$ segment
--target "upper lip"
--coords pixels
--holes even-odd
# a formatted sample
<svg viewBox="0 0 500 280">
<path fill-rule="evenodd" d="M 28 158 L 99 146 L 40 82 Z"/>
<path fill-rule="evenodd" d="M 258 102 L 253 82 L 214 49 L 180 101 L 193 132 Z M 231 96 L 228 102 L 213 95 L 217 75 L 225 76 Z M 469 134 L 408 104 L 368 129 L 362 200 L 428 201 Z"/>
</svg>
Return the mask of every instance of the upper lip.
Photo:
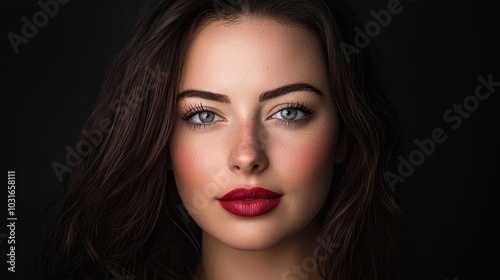
<svg viewBox="0 0 500 280">
<path fill-rule="evenodd" d="M 225 201 L 241 200 L 256 199 L 271 199 L 281 197 L 282 195 L 277 193 L 261 187 L 246 188 L 241 187 L 231 190 L 218 200 Z"/>
</svg>

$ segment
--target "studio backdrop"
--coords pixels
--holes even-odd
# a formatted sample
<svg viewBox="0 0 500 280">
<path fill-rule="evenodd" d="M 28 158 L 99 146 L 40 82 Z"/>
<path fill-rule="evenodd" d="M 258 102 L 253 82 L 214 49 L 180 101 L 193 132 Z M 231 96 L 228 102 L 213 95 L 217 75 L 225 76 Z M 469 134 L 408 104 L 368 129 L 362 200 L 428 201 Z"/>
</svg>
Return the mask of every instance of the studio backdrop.
<svg viewBox="0 0 500 280">
<path fill-rule="evenodd" d="M 388 187 L 409 218 L 408 224 L 402 227 L 401 238 L 404 280 L 431 280 L 500 279 L 500 249 L 499 154 L 500 46 L 499 1 L 354 0 L 348 2 L 361 22 L 352 32 L 359 38 L 355 45 L 344 45 L 347 56 L 354 57 L 364 51 L 373 51 L 380 70 L 384 91 L 400 121 L 402 146 L 397 158 L 398 166 L 385 174 Z M 2 65 L 1 86 L 2 106 L 2 174 L 4 181 L 0 205 L 3 213 L 0 229 L 0 251 L 3 261 L 0 267 L 0 279 L 37 279 L 31 274 L 33 262 L 40 251 L 54 212 L 53 202 L 57 200 L 57 191 L 83 155 L 76 142 L 79 134 L 95 103 L 106 72 L 112 64 L 135 24 L 144 1 L 138 0 L 81 1 L 76 0 L 21 0 L 1 3 Z"/>
</svg>

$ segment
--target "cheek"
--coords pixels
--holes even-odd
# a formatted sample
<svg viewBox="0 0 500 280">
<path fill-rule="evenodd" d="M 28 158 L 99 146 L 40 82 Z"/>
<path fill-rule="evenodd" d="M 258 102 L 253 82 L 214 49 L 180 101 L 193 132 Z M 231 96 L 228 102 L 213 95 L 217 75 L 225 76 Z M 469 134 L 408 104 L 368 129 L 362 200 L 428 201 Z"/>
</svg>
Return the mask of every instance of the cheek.
<svg viewBox="0 0 500 280">
<path fill-rule="evenodd" d="M 182 141 L 184 142 L 174 146 L 171 150 L 172 164 L 174 171 L 179 177 L 180 181 L 196 179 L 198 177 L 204 177 L 204 175 L 207 171 L 206 168 L 211 166 L 206 163 L 210 157 L 210 151 L 207 151 L 207 149 L 201 149 L 196 145 L 191 144 L 196 144 L 188 141 Z"/>
<path fill-rule="evenodd" d="M 329 170 L 333 165 L 333 149 L 331 141 L 319 141 L 316 139 L 305 139 L 303 143 L 295 143 L 289 146 L 286 150 L 287 152 L 282 155 L 284 159 L 283 162 L 287 162 L 289 164 L 283 166 L 283 171 L 293 176 L 303 177 L 305 178 L 312 177 L 314 178 L 324 173 L 325 170 Z"/>
<path fill-rule="evenodd" d="M 296 141 L 290 141 L 284 145 L 280 154 L 281 160 L 277 162 L 285 163 L 278 167 L 291 176 L 299 178 L 304 178 L 299 181 L 314 182 L 321 178 L 328 178 L 328 171 L 333 170 L 335 147 L 337 140 L 336 133 L 336 129 L 332 128 L 328 129 L 321 129 L 319 133 L 312 133 L 296 137 Z"/>
<path fill-rule="evenodd" d="M 221 193 L 221 187 L 227 179 L 227 172 L 220 168 L 224 166 L 213 164 L 217 162 L 223 162 L 223 152 L 221 145 L 211 146 L 206 146 L 217 143 L 213 135 L 198 136 L 194 137 L 181 128 L 173 133 L 170 144 L 169 151 L 172 163 L 172 167 L 175 178 L 177 189 L 182 200 L 187 209 L 191 212 L 202 210 L 206 206 L 208 202 Z"/>
<path fill-rule="evenodd" d="M 331 126 L 324 125 L 317 128 L 309 133 L 296 137 L 294 141 L 288 141 L 279 148 L 279 154 L 276 155 L 277 163 L 276 167 L 280 178 L 287 193 L 292 194 L 293 200 L 298 201 L 305 207 L 312 207 L 316 209 L 322 205 L 329 191 L 332 179 L 337 138 L 337 131 L 336 126 Z"/>
</svg>

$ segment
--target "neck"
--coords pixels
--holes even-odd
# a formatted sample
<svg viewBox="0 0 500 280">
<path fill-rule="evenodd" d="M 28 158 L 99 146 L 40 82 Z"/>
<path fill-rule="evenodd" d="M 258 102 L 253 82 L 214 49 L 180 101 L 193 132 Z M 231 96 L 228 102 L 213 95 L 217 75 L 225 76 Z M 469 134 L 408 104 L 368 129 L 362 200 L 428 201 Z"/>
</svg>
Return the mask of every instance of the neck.
<svg viewBox="0 0 500 280">
<path fill-rule="evenodd" d="M 294 236 L 272 247 L 265 250 L 255 251 L 241 250 L 230 247 L 205 232 L 202 233 L 202 253 L 200 262 L 195 279 L 204 280 L 232 280 L 237 279 L 241 280 L 260 279 L 267 280 L 290 279 L 306 279 L 311 280 L 320 279 L 318 267 L 313 257 L 314 248 L 317 246 L 316 239 L 319 233 L 319 222 L 315 220 Z"/>
</svg>

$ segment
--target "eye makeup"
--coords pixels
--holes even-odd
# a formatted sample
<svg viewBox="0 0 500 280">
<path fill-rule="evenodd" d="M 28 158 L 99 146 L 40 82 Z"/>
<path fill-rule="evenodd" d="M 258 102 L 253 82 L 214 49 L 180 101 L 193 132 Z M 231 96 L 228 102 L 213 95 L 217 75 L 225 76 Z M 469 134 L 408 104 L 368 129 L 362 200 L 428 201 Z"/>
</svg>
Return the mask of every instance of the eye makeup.
<svg viewBox="0 0 500 280">
<path fill-rule="evenodd" d="M 289 127 L 299 126 L 308 122 L 314 115 L 315 111 L 303 103 L 297 102 L 289 102 L 277 106 L 273 111 L 273 113 L 265 120 L 274 120 L 277 124 Z M 226 120 L 226 119 L 217 114 L 214 110 L 205 106 L 201 103 L 195 103 L 189 105 L 188 109 L 182 114 L 182 119 L 190 129 L 194 129 L 207 128 L 213 125 L 217 122 Z"/>
</svg>

